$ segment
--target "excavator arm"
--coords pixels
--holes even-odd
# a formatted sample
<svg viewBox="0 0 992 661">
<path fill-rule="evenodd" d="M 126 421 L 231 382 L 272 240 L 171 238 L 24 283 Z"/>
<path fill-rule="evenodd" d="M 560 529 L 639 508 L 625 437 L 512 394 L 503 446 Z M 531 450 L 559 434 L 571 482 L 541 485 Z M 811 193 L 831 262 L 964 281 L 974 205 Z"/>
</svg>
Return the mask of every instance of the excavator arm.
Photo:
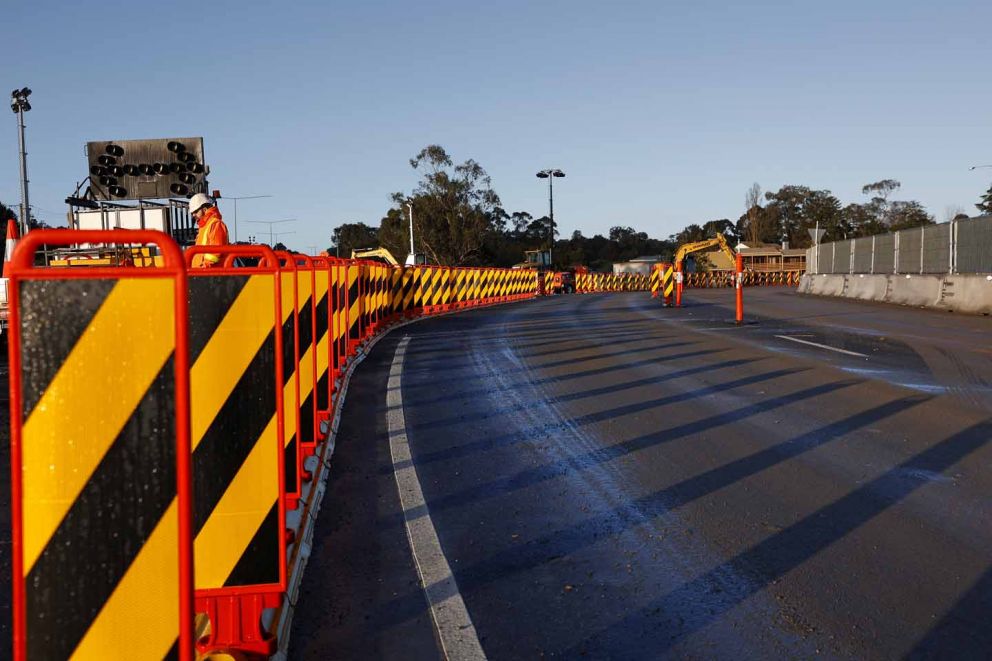
<svg viewBox="0 0 992 661">
<path fill-rule="evenodd" d="M 365 249 L 353 250 L 351 255 L 352 259 L 360 259 L 377 257 L 384 260 L 392 266 L 398 266 L 400 265 L 387 249 L 383 248 L 375 248 L 373 249 Z"/>
<path fill-rule="evenodd" d="M 722 234 L 717 234 L 715 238 L 701 241 L 684 244 L 678 248 L 675 254 L 674 260 L 676 264 L 682 263 L 685 257 L 689 254 L 710 248 L 715 246 L 719 246 L 722 252 L 728 256 L 732 262 L 736 260 L 736 254 L 730 247 Z"/>
</svg>

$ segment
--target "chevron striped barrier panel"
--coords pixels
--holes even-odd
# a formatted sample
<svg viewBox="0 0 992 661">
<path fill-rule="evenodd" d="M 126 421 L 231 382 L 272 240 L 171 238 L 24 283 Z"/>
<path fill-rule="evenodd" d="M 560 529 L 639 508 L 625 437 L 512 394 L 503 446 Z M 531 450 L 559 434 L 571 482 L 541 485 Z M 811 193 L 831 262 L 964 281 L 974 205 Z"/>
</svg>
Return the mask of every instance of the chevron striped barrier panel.
<svg viewBox="0 0 992 661">
<path fill-rule="evenodd" d="M 13 659 L 102 659 L 113 649 L 133 658 L 193 657 L 193 489 L 189 415 L 189 332 L 187 324 L 187 281 L 183 257 L 170 238 L 157 232 L 51 231 L 26 235 L 9 265 L 11 448 L 12 475 Z M 82 269 L 35 269 L 33 256 L 42 244 L 59 245 L 116 240 L 158 245 L 164 258 L 162 268 L 95 267 Z"/>
<path fill-rule="evenodd" d="M 742 284 L 749 287 L 760 286 L 798 286 L 803 271 L 745 271 L 742 275 Z M 691 288 L 712 288 L 733 287 L 735 283 L 734 273 L 729 271 L 715 271 L 711 272 L 694 272 L 685 274 L 685 286 Z"/>
<path fill-rule="evenodd" d="M 653 282 L 652 277 L 639 274 L 615 274 L 597 273 L 583 274 L 579 273 L 575 275 L 576 293 L 596 293 L 619 292 L 652 291 Z"/>
<path fill-rule="evenodd" d="M 373 339 L 399 320 L 535 297 L 539 283 L 537 271 L 433 266 L 393 267 L 367 261 L 305 256 L 256 246 L 194 247 L 184 257 L 169 236 L 155 232 L 35 231 L 19 246 L 11 274 L 11 446 L 13 470 L 14 656 L 18 661 L 57 658 L 177 658 L 190 661 L 198 654 L 221 652 L 267 656 L 277 651 L 279 631 L 307 557 L 305 528 L 329 454 L 327 439 L 340 398 L 339 384 L 357 355 Z M 35 268 L 32 254 L 41 245 L 80 243 L 158 244 L 162 255 L 157 267 Z M 217 268 L 191 269 L 192 256 L 207 250 L 224 258 Z M 638 279 L 612 280 L 600 273 L 597 287 L 637 288 Z M 56 502 L 48 494 L 68 493 Z"/>
</svg>

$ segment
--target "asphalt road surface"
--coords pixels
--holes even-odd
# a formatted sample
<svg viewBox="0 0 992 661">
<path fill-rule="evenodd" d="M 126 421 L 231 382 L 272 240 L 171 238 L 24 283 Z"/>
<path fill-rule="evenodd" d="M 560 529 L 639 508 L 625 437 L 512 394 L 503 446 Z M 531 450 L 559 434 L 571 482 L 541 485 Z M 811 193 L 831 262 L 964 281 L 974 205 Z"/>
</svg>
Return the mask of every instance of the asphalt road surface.
<svg viewBox="0 0 992 661">
<path fill-rule="evenodd" d="M 424 321 L 396 330 L 378 344 L 353 377 L 291 641 L 293 659 L 440 659 L 453 637 L 475 636 L 488 658 L 875 658 L 911 657 L 986 658 L 992 648 L 992 498 L 992 351 L 987 344 L 990 318 L 796 295 L 783 288 L 746 290 L 746 326 L 733 326 L 732 290 L 689 290 L 685 309 L 663 309 L 643 293 L 567 296 L 495 307 Z M 402 508 L 395 471 L 409 476 L 413 465 L 427 505 Z M 441 559 L 415 538 L 416 562 L 406 528 L 422 530 L 428 521 L 440 541 Z M 417 571 L 441 566 L 443 560 L 455 581 L 421 586 Z M 454 631 L 442 607 L 462 602 L 473 627 Z M 394 461 L 398 409 L 413 461 Z M 0 570 L 9 596 L 8 531 L 0 541 Z M 9 650 L 9 609 L 0 631 Z"/>
<path fill-rule="evenodd" d="M 389 373 L 402 343 L 402 408 L 413 461 L 427 505 L 406 511 L 410 521 L 431 520 L 483 650 L 490 659 L 579 658 L 988 657 L 992 637 L 985 615 L 992 611 L 992 400 L 988 318 L 798 295 L 782 288 L 746 290 L 746 326 L 733 326 L 732 290 L 689 290 L 683 310 L 663 309 L 644 294 L 566 296 L 475 311 L 406 326 L 381 341 L 353 378 L 291 642 L 291 658 L 440 658 L 443 640 L 418 577 L 393 472 L 387 405 Z"/>
</svg>

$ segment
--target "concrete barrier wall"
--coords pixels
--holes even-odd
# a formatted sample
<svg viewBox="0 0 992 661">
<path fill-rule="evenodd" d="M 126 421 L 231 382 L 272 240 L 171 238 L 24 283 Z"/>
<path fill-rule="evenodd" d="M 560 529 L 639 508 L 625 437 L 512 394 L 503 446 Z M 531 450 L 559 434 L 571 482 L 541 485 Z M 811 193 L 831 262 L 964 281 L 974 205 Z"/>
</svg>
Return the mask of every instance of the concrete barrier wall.
<svg viewBox="0 0 992 661">
<path fill-rule="evenodd" d="M 797 292 L 805 294 L 842 297 L 948 310 L 977 314 L 992 314 L 992 275 L 973 274 L 959 275 L 880 275 L 858 274 L 806 274 L 802 276 Z"/>
</svg>

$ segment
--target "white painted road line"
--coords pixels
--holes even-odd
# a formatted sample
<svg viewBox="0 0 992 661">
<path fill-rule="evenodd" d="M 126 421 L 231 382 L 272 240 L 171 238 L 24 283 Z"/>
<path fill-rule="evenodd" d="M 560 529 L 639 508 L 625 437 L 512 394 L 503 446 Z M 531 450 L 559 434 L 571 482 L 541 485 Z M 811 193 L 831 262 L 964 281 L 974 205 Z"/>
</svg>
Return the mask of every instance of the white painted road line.
<svg viewBox="0 0 992 661">
<path fill-rule="evenodd" d="M 775 337 L 786 340 L 828 350 L 847 355 L 864 358 L 869 358 L 868 355 L 851 351 L 833 347 L 826 345 L 789 336 L 779 335 L 775 335 Z"/>
<path fill-rule="evenodd" d="M 405 354 L 410 338 L 406 335 L 398 344 L 390 369 L 387 387 L 387 421 L 392 461 L 407 533 L 416 566 L 427 597 L 444 656 L 450 661 L 473 661 L 486 659 L 473 623 L 458 589 L 455 579 L 442 549 L 411 457 L 403 408 L 401 382 Z M 411 519 L 407 514 L 414 511 L 424 511 L 426 515 Z"/>
</svg>

